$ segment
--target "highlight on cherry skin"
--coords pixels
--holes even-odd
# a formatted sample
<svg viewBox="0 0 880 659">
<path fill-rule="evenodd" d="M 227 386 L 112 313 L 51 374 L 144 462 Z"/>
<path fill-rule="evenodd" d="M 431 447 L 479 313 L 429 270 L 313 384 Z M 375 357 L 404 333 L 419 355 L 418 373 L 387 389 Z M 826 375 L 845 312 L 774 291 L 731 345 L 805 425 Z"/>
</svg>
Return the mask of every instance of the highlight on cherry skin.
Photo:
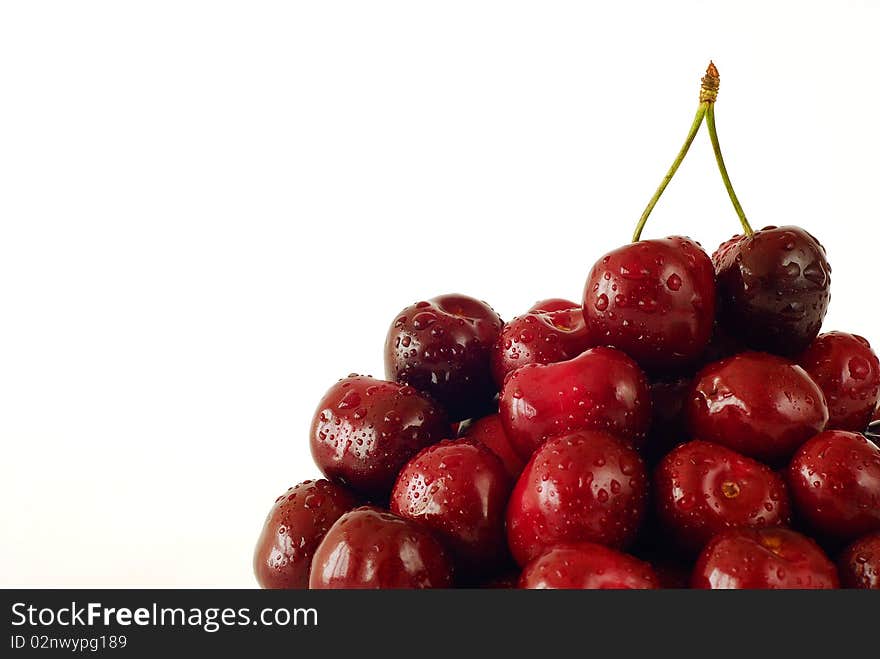
<svg viewBox="0 0 880 659">
<path fill-rule="evenodd" d="M 577 259 L 583 270 L 578 280 L 553 284 L 575 296 L 513 301 L 501 317 L 491 304 L 530 287 L 529 269 L 540 254 L 504 254 L 477 290 L 430 297 L 373 300 L 383 320 L 358 319 L 357 331 L 376 335 L 372 353 L 347 355 L 353 365 L 384 364 L 384 372 L 375 376 L 326 374 L 327 391 L 316 391 L 310 428 L 300 428 L 289 441 L 310 449 L 320 480 L 291 469 L 291 487 L 268 508 L 252 559 L 257 582 L 262 588 L 367 589 L 478 588 L 507 589 L 880 589 L 880 361 L 868 341 L 872 326 L 823 327 L 831 298 L 830 256 L 812 231 L 841 231 L 846 219 L 833 224 L 810 218 L 806 229 L 775 217 L 753 229 L 722 153 L 716 109 L 720 92 L 719 70 L 711 62 L 700 82 L 697 108 L 684 142 L 640 215 L 615 243 L 592 247 L 588 240 L 555 245 L 554 258 Z M 702 214 L 703 227 L 688 238 L 648 222 L 692 147 L 712 150 L 707 180 L 723 186 L 731 205 L 677 211 Z M 322 330 L 344 351 L 349 324 Z M 715 249 L 706 238 L 736 234 Z M 436 268 L 436 287 L 443 287 L 443 268 Z"/>
</svg>

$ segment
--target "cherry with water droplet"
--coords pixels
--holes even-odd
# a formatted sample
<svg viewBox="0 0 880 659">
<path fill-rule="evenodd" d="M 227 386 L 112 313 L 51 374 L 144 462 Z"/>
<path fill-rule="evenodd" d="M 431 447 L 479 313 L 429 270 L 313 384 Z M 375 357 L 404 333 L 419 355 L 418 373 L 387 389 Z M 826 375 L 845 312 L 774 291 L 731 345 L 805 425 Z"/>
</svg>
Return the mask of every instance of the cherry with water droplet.
<svg viewBox="0 0 880 659">
<path fill-rule="evenodd" d="M 830 269 L 824 248 L 813 236 L 797 226 L 766 227 L 750 235 L 738 235 L 720 247 L 713 256 L 718 285 L 720 320 L 728 332 L 743 340 L 751 348 L 788 356 L 793 356 L 807 348 L 818 335 L 830 301 Z"/>
<path fill-rule="evenodd" d="M 559 299 L 541 301 L 526 314 L 517 317 L 505 324 L 492 352 L 492 368 L 495 381 L 500 387 L 509 373 L 528 364 L 545 364 L 568 360 L 578 355 L 591 346 L 581 307 L 573 302 Z"/>
<path fill-rule="evenodd" d="M 421 449 L 442 439 L 451 437 L 452 432 L 444 412 L 435 402 L 420 394 L 411 387 L 358 375 L 352 375 L 334 384 L 320 401 L 313 418 L 310 435 L 312 455 L 317 465 L 326 477 L 367 496 L 381 498 L 388 495 L 401 467 Z"/>
<path fill-rule="evenodd" d="M 606 345 L 620 349 L 632 357 L 647 371 L 679 369 L 696 361 L 707 348 L 714 326 L 716 297 L 714 272 L 708 255 L 691 239 L 676 236 L 659 240 L 640 240 L 610 252 L 598 260 L 589 273 L 584 290 L 583 313 L 591 345 Z"/>
<path fill-rule="evenodd" d="M 309 584 L 310 589 L 404 589 L 449 588 L 453 582 L 453 567 L 447 552 L 428 530 L 418 524 L 377 508 L 368 506 L 356 509 L 341 516 L 329 530 L 314 553 Z"/>
<path fill-rule="evenodd" d="M 579 543 L 563 543 L 552 547 L 530 562 L 524 569 L 520 578 L 519 587 L 527 589 L 581 589 L 600 590 L 623 589 L 660 589 L 660 581 L 650 565 L 630 555 L 593 543 L 583 542 Z"/>
<path fill-rule="evenodd" d="M 387 379 L 410 385 L 434 398 L 443 406 L 452 421 L 480 416 L 491 411 L 498 388 L 492 376 L 490 363 L 492 348 L 498 338 L 503 324 L 501 319 L 486 303 L 465 295 L 452 294 L 440 296 L 409 306 L 397 315 L 388 332 L 385 344 L 385 370 Z"/>
<path fill-rule="evenodd" d="M 865 536 L 855 541 L 844 550 L 838 560 L 838 568 L 842 587 L 849 588 L 880 590 L 880 531 Z"/>
<path fill-rule="evenodd" d="M 501 394 L 499 407 L 501 419 L 511 443 L 522 457 L 527 458 L 549 437 L 584 429 L 595 429 L 609 432 L 636 446 L 643 444 L 652 414 L 647 378 L 636 363 L 621 351 L 603 347 L 588 350 L 572 360 L 544 365 L 534 364 L 518 369 L 508 376 Z"/>
<path fill-rule="evenodd" d="M 508 544 L 516 561 L 523 566 L 549 548 L 562 542 L 590 541 L 616 548 L 624 548 L 634 540 L 645 511 L 648 484 L 645 465 L 638 453 L 610 434 L 597 431 L 583 431 L 548 439 L 534 454 L 515 485 L 508 504 L 507 521 Z"/>
<path fill-rule="evenodd" d="M 828 419 L 828 409 L 821 389 L 802 368 L 783 358 L 765 353 L 747 352 L 707 365 L 697 376 L 692 387 L 687 409 L 688 423 L 693 437 L 723 445 L 752 458 L 773 464 L 787 461 L 797 448 L 811 437 L 823 430 Z"/>
<path fill-rule="evenodd" d="M 259 585 L 266 589 L 304 589 L 308 587 L 310 568 L 314 552 L 326 533 L 339 517 L 357 505 L 356 498 L 342 487 L 323 479 L 305 481 L 289 489 L 277 499 L 266 519 L 254 553 L 254 572 Z"/>
<path fill-rule="evenodd" d="M 506 564 L 507 549 L 504 523 L 507 500 L 513 484 L 499 458 L 486 447 L 470 439 L 442 441 L 421 451 L 404 466 L 399 475 L 391 494 L 391 510 L 402 517 L 420 522 L 432 531 L 450 550 L 465 571 L 476 573 L 481 569 L 491 571 Z"/>
<path fill-rule="evenodd" d="M 693 588 L 704 589 L 833 589 L 839 587 L 838 575 L 834 565 L 814 541 L 792 530 L 783 528 L 739 528 L 723 532 L 713 537 L 701 553 L 694 570 L 691 583 Z"/>
<path fill-rule="evenodd" d="M 798 362 L 820 387 L 825 395 L 829 410 L 829 420 L 825 429 L 863 431 L 869 422 L 880 397 L 880 362 L 866 339 L 856 335 L 835 331 L 823 334 L 816 338 L 803 354 L 798 358 Z"/>
<path fill-rule="evenodd" d="M 715 534 L 728 528 L 741 527 L 766 527 L 788 525 L 790 521 L 790 506 L 784 479 L 766 466 L 718 444 L 696 440 L 681 445 L 667 455 L 655 470 L 654 491 L 658 515 L 664 530 L 678 546 L 689 552 L 698 552 Z"/>
<path fill-rule="evenodd" d="M 832 538 L 849 541 L 868 533 L 880 530 L 880 448 L 860 434 L 846 431 L 832 430 L 816 435 L 801 447 L 791 461 L 787 474 L 791 494 L 798 514 L 816 531 Z"/>
</svg>

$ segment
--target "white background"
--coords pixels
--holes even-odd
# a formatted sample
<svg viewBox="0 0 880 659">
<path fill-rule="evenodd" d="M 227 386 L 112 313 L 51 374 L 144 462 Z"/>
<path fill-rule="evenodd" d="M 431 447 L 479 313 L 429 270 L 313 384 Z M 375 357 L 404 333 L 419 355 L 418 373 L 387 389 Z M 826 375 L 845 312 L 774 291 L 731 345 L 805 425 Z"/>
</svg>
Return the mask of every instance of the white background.
<svg viewBox="0 0 880 659">
<path fill-rule="evenodd" d="M 315 404 L 329 384 L 352 371 L 382 375 L 381 348 L 387 325 L 400 308 L 419 299 L 454 290 L 486 299 L 506 318 L 551 295 L 578 298 L 587 270 L 598 256 L 624 242 L 691 124 L 701 75 L 711 56 L 722 73 L 717 124 L 734 183 L 754 225 L 798 223 L 821 238 L 833 266 L 833 300 L 826 327 L 859 332 L 880 344 L 875 284 L 878 229 L 880 2 L 413 2 L 207 2 L 145 2 L 4 2 L 0 13 L 0 585 L 253 585 L 250 553 L 268 507 L 287 486 L 317 474 L 308 452 L 308 426 Z M 653 215 L 645 236 L 690 233 L 710 250 L 739 229 L 703 133 Z"/>
</svg>

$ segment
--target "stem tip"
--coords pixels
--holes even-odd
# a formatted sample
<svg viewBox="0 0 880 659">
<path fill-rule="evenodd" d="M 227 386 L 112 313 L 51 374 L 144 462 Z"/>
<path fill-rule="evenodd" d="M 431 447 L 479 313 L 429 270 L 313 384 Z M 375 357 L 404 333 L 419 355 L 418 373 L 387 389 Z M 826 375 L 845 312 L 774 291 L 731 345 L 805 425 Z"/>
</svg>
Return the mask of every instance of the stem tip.
<svg viewBox="0 0 880 659">
<path fill-rule="evenodd" d="M 717 68 L 711 60 L 704 76 L 701 80 L 700 103 L 714 103 L 717 98 L 718 92 L 720 85 L 720 76 Z"/>
</svg>

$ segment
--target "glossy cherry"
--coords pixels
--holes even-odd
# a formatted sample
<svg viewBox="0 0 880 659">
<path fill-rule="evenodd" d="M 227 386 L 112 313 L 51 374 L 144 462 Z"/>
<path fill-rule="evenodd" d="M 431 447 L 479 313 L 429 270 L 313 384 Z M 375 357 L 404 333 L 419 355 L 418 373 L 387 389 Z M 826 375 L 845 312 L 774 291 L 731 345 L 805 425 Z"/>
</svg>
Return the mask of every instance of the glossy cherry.
<svg viewBox="0 0 880 659">
<path fill-rule="evenodd" d="M 519 588 L 534 589 L 658 589 L 661 583 L 650 565 L 630 555 L 594 543 L 584 542 L 559 544 L 549 549 L 533 560 L 524 568 L 519 583 Z"/>
<path fill-rule="evenodd" d="M 326 480 L 320 479 L 305 481 L 288 489 L 286 493 L 277 498 L 266 519 L 254 553 L 254 572 L 259 585 L 266 589 L 304 589 L 308 587 L 311 562 L 317 546 L 333 523 L 343 514 L 357 505 L 355 497 L 345 489 Z"/>
<path fill-rule="evenodd" d="M 561 542 L 589 541 L 617 548 L 624 548 L 634 539 L 644 514 L 647 495 L 647 478 L 645 466 L 638 453 L 610 434 L 598 431 L 582 431 L 549 439 L 535 453 L 514 487 L 508 506 L 507 519 L 508 544 L 516 561 L 523 566 L 549 548 Z"/>
<path fill-rule="evenodd" d="M 828 418 L 828 411 L 822 391 L 802 368 L 782 358 L 764 353 L 748 352 L 706 366 L 697 376 L 693 385 L 688 406 L 688 420 L 692 437 L 721 444 L 752 458 L 773 464 L 787 460 L 802 443 L 825 428 Z"/>
<path fill-rule="evenodd" d="M 342 515 L 327 533 L 315 552 L 309 583 L 310 589 L 383 589 L 446 588 L 452 586 L 453 574 L 451 562 L 443 546 L 422 526 L 374 507 L 362 507 Z"/>
<path fill-rule="evenodd" d="M 383 497 L 389 493 L 399 470 L 413 455 L 426 446 L 451 436 L 451 429 L 443 412 L 436 403 L 421 395 L 411 387 L 358 375 L 352 375 L 334 384 L 321 400 L 314 415 L 311 428 L 311 452 L 317 465 L 327 478 L 371 497 Z"/>
<path fill-rule="evenodd" d="M 848 588 L 871 589 L 880 589 L 880 531 L 863 537 L 853 543 L 843 551 L 838 561 L 838 569 L 842 586 Z"/>
<path fill-rule="evenodd" d="M 783 528 L 739 528 L 723 532 L 711 539 L 700 555 L 692 576 L 691 587 L 703 589 L 833 589 L 839 586 L 837 573 L 834 565 L 814 541 L 794 531 Z"/>
<path fill-rule="evenodd" d="M 490 449 L 502 462 L 514 483 L 525 465 L 525 461 L 515 450 L 508 437 L 498 414 L 492 414 L 474 421 L 466 426 L 463 431 L 465 436 L 480 443 Z"/>
<path fill-rule="evenodd" d="M 790 521 L 790 506 L 784 480 L 768 467 L 720 445 L 702 441 L 692 441 L 678 447 L 666 456 L 656 469 L 654 487 L 658 516 L 665 531 L 672 535 L 674 543 L 688 551 L 697 552 L 717 533 L 728 528 L 741 527 L 758 527 L 787 525 Z"/>
<path fill-rule="evenodd" d="M 722 245 L 713 256 L 719 295 L 719 318 L 729 332 L 745 341 L 751 348 L 789 356 L 803 351 L 818 335 L 830 301 L 830 268 L 824 248 L 813 236 L 797 226 L 766 227 L 747 236 L 736 236 Z"/>
<path fill-rule="evenodd" d="M 537 307 L 505 324 L 493 348 L 492 357 L 493 376 L 499 387 L 503 385 L 506 375 L 516 369 L 531 363 L 545 364 L 568 360 L 578 355 L 591 346 L 580 305 L 565 300 L 553 299 L 540 302 Z"/>
<path fill-rule="evenodd" d="M 844 431 L 826 431 L 814 437 L 804 444 L 794 456 L 788 470 L 788 483 L 797 512 L 814 530 L 842 540 L 851 540 L 868 533 L 880 530 L 880 449 L 861 434 Z"/>
<path fill-rule="evenodd" d="M 511 442 L 521 456 L 529 457 L 547 438 L 583 429 L 605 430 L 635 445 L 643 443 L 651 418 L 650 393 L 646 377 L 633 360 L 620 351 L 602 347 L 588 350 L 572 360 L 545 365 L 533 364 L 514 371 L 507 379 L 501 394 L 499 407 L 502 422 Z"/>
<path fill-rule="evenodd" d="M 425 449 L 404 465 L 391 494 L 391 510 L 402 517 L 420 522 L 438 537 L 466 569 L 491 568 L 498 565 L 506 555 L 505 512 L 508 497 L 513 484 L 499 458 L 486 447 L 471 439 L 446 440 Z"/>
<path fill-rule="evenodd" d="M 612 346 L 626 352 L 647 370 L 673 369 L 696 361 L 705 350 L 711 337 L 715 316 L 716 295 L 714 273 L 711 260 L 698 244 L 685 237 L 672 237 L 658 240 L 642 240 L 619 248 L 601 257 L 588 274 L 582 306 L 591 344 Z"/>
<path fill-rule="evenodd" d="M 486 303 L 464 295 L 450 294 L 419 302 L 404 309 L 397 315 L 388 332 L 385 344 L 385 372 L 388 379 L 412 386 L 436 399 L 444 408 L 453 421 L 479 416 L 491 410 L 498 388 L 492 378 L 490 364 L 492 346 L 496 343 L 503 324 L 501 319 Z"/>
<path fill-rule="evenodd" d="M 863 431 L 871 418 L 880 396 L 880 362 L 866 339 L 856 335 L 836 331 L 819 335 L 798 359 L 799 363 L 820 387 L 825 395 L 829 410 L 829 419 L 826 429 Z"/>
</svg>

